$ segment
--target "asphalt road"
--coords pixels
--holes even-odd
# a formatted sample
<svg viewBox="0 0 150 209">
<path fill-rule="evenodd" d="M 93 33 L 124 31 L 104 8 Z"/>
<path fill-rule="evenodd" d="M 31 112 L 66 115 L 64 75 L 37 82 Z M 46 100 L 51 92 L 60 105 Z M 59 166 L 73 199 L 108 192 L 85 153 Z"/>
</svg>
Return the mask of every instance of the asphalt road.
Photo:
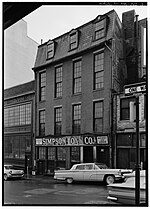
<svg viewBox="0 0 150 209">
<path fill-rule="evenodd" d="M 70 184 L 54 181 L 52 177 L 47 177 L 43 176 L 39 178 L 37 177 L 27 179 L 19 180 L 14 180 L 4 181 L 3 205 L 30 205 L 54 205 L 58 206 L 71 205 L 78 205 L 82 206 L 87 205 L 115 205 L 115 203 L 111 203 L 107 201 L 107 197 L 108 193 L 107 190 L 107 186 L 102 183 L 78 183 Z"/>
</svg>

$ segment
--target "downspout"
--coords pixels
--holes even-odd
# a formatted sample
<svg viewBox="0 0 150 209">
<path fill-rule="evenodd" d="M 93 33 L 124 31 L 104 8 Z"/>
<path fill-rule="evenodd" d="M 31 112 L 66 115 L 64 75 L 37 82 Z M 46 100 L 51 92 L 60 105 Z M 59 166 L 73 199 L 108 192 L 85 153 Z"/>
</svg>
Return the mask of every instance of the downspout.
<svg viewBox="0 0 150 209">
<path fill-rule="evenodd" d="M 111 135 L 110 139 L 111 137 L 110 146 L 110 168 L 114 167 L 113 166 L 113 156 L 112 158 L 113 152 L 113 96 L 112 92 L 113 82 L 112 74 L 113 66 L 113 50 L 108 46 L 106 42 L 105 41 L 105 45 L 107 48 L 111 53 L 111 70 L 110 75 L 111 73 L 110 77 L 111 75 L 111 81 L 110 96 L 110 100 L 111 98 L 110 105 L 110 137 Z M 114 39 L 111 39 L 112 43 L 111 41 L 112 46 L 113 44 Z"/>
</svg>

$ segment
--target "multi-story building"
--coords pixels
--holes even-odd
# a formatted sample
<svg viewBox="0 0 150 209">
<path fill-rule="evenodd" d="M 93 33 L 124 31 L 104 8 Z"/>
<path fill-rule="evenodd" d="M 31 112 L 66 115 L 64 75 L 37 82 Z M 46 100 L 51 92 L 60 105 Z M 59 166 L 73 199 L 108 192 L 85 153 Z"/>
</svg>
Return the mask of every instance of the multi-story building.
<svg viewBox="0 0 150 209">
<path fill-rule="evenodd" d="M 122 33 L 122 25 L 115 11 L 113 10 L 105 14 L 97 16 L 95 19 L 85 24 L 39 46 L 34 68 L 35 76 L 35 144 L 37 173 L 52 172 L 56 167 L 70 168 L 72 164 L 83 162 L 98 162 L 105 163 L 112 168 L 113 161 L 112 154 L 112 129 L 113 117 L 112 104 L 113 100 L 112 93 L 117 92 L 121 92 L 126 78 L 126 68 L 124 67 Z"/>
<path fill-rule="evenodd" d="M 113 139 L 114 147 L 114 163 L 116 167 L 123 168 L 135 168 L 137 158 L 136 157 L 137 148 L 136 121 L 131 121 L 131 114 L 134 114 L 132 108 L 131 102 L 135 103 L 137 95 L 139 98 L 139 135 L 140 157 L 140 161 L 142 168 L 146 169 L 147 161 L 147 138 L 146 121 L 147 117 L 146 110 L 147 106 L 146 91 L 146 70 L 147 66 L 146 55 L 146 39 L 147 23 L 147 19 L 145 19 L 138 21 L 138 17 L 135 21 L 135 11 L 133 10 L 123 14 L 122 22 L 123 26 L 124 36 L 124 40 L 127 44 L 126 45 L 124 57 L 126 59 L 127 73 L 128 74 L 126 84 L 122 93 L 113 95 L 114 99 L 114 141 Z"/>
<path fill-rule="evenodd" d="M 13 87 L 9 88 L 4 91 L 4 136 L 3 134 L 4 139 L 3 144 L 4 142 L 4 162 L 9 164 L 13 164 L 14 166 L 23 168 L 26 170 L 28 165 L 30 171 L 33 163 L 32 153 L 36 153 L 34 151 L 34 140 L 33 142 L 34 134 L 34 117 L 35 119 L 34 110 L 35 105 L 34 98 L 35 94 L 34 87 L 34 81 L 33 81 Z"/>
</svg>

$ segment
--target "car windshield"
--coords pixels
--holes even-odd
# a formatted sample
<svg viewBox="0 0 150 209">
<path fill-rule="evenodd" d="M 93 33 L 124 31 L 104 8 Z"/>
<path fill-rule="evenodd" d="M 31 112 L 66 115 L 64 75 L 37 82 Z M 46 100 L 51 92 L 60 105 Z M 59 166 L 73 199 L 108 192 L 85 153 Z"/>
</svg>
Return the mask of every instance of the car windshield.
<svg viewBox="0 0 150 209">
<path fill-rule="evenodd" d="M 13 169 L 13 166 L 9 165 L 7 165 L 6 164 L 5 169 Z"/>
<path fill-rule="evenodd" d="M 108 169 L 107 165 L 104 164 L 100 164 L 96 163 L 97 166 L 101 169 Z"/>
</svg>

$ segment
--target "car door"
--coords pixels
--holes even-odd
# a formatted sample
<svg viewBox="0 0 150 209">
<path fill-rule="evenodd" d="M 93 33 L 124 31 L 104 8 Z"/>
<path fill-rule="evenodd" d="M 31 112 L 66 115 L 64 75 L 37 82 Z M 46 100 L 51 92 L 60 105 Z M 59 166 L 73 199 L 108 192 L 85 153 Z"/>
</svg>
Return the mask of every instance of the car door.
<svg viewBox="0 0 150 209">
<path fill-rule="evenodd" d="M 77 165 L 75 170 L 73 172 L 73 179 L 76 181 L 83 181 L 84 179 L 84 175 L 83 174 L 85 167 L 84 165 Z"/>
<path fill-rule="evenodd" d="M 84 173 L 84 181 L 96 181 L 97 175 L 96 174 L 96 170 L 94 169 L 94 165 L 92 164 L 88 164 L 86 165 L 85 166 L 85 170 L 83 171 Z"/>
</svg>

